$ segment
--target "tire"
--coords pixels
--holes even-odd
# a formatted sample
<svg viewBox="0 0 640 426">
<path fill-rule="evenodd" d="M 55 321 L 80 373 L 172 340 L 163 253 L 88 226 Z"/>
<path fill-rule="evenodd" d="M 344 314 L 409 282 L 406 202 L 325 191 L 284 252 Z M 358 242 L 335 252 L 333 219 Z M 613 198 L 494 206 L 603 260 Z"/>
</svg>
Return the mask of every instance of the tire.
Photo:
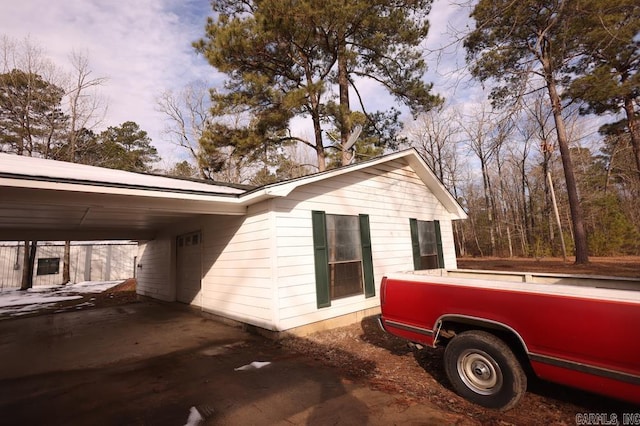
<svg viewBox="0 0 640 426">
<path fill-rule="evenodd" d="M 475 330 L 461 333 L 453 338 L 446 347 L 444 355 L 445 370 L 449 380 L 457 393 L 469 401 L 488 408 L 498 409 L 505 411 L 514 407 L 526 392 L 527 384 L 527 377 L 517 359 L 511 350 L 503 341 L 492 334 L 483 331 Z"/>
</svg>

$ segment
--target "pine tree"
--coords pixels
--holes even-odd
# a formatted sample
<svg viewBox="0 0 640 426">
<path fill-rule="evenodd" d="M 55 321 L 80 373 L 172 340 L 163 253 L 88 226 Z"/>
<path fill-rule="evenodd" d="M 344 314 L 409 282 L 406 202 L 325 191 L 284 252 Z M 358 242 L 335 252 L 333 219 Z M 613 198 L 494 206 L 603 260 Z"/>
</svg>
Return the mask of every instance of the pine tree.
<svg viewBox="0 0 640 426">
<path fill-rule="evenodd" d="M 215 18 L 209 18 L 206 28 L 206 36 L 194 45 L 214 67 L 228 76 L 224 91 L 213 92 L 214 111 L 219 118 L 240 117 L 242 133 L 235 133 L 234 144 L 248 150 L 263 149 L 263 144 L 276 144 L 293 141 L 303 143 L 315 150 L 320 171 L 326 168 L 325 135 L 327 128 L 339 135 L 335 148 L 343 153 L 341 164 L 351 160 L 344 148 L 354 126 L 349 96 L 351 89 L 358 97 L 357 83 L 364 80 L 375 81 L 415 113 L 427 110 L 441 100 L 430 92 L 431 86 L 422 81 L 426 67 L 419 46 L 429 32 L 427 17 L 432 0 L 371 1 L 261 0 L 241 2 L 222 0 L 212 3 Z M 313 124 L 313 136 L 309 138 L 293 137 L 288 131 L 291 120 L 297 116 L 310 117 Z M 395 123 L 383 130 L 381 121 L 365 127 L 381 136 L 390 133 L 395 137 Z M 381 117 L 366 110 L 363 99 L 358 99 L 364 114 L 370 122 Z M 383 122 L 398 118 L 391 110 Z M 237 126 L 237 122 L 222 124 L 226 127 Z"/>
</svg>

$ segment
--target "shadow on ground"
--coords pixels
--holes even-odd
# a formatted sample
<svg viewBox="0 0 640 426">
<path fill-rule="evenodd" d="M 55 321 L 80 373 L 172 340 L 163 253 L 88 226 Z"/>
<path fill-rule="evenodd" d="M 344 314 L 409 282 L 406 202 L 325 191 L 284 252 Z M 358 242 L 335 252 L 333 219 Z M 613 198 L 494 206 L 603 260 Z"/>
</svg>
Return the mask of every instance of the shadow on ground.
<svg viewBox="0 0 640 426">
<path fill-rule="evenodd" d="M 142 302 L 121 306 L 47 315 L 0 322 L 0 409 L 3 425 L 48 424 L 83 424 L 102 425 L 125 424 L 156 425 L 178 425 L 186 423 L 191 407 L 196 407 L 207 416 L 203 424 L 231 425 L 246 424 L 262 425 L 389 424 L 451 423 L 447 414 L 428 406 L 405 407 L 397 404 L 395 395 L 372 390 L 360 381 L 376 369 L 375 363 L 329 346 L 318 346 L 316 352 L 302 353 L 291 350 L 286 345 L 215 322 L 165 304 Z M 339 357 L 350 364 L 338 369 L 327 366 L 324 362 L 328 357 Z M 249 365 L 255 361 L 271 362 L 263 368 L 238 371 L 238 367 Z"/>
</svg>

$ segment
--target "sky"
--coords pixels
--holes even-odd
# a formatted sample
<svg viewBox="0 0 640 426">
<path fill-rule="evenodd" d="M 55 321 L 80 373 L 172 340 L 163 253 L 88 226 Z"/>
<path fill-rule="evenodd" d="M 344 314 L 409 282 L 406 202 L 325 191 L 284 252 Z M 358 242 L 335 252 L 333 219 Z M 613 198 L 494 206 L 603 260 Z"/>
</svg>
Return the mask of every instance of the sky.
<svg viewBox="0 0 640 426">
<path fill-rule="evenodd" d="M 46 55 L 59 67 L 71 71 L 70 54 L 74 51 L 84 53 L 88 58 L 92 77 L 104 77 L 108 79 L 101 89 L 101 94 L 108 103 L 107 115 L 97 130 L 119 125 L 126 121 L 134 121 L 148 133 L 168 167 L 183 153 L 168 141 L 163 132 L 167 121 L 157 107 L 157 98 L 166 90 L 178 91 L 190 83 L 203 80 L 208 87 L 220 87 L 224 78 L 211 67 L 202 56 L 197 54 L 191 44 L 204 35 L 204 26 L 211 9 L 209 0 L 136 0 L 125 3 L 108 0 L 22 0 L 4 3 L 0 15 L 0 34 L 18 41 L 26 39 L 44 49 Z M 444 55 L 429 55 L 428 60 L 430 67 L 425 79 L 436 84 L 435 91 L 451 99 L 479 97 L 482 92 L 476 85 L 472 91 L 467 83 L 451 84 L 465 78 L 464 71 L 458 71 L 462 55 L 454 46 L 447 49 Z M 448 44 L 448 35 L 452 25 L 459 28 L 464 27 L 469 12 L 450 4 L 449 0 L 436 0 L 430 16 L 431 28 L 427 44 L 431 49 Z M 365 87 L 365 96 L 382 105 L 390 103 L 391 98 L 380 92 L 379 88 Z"/>
</svg>

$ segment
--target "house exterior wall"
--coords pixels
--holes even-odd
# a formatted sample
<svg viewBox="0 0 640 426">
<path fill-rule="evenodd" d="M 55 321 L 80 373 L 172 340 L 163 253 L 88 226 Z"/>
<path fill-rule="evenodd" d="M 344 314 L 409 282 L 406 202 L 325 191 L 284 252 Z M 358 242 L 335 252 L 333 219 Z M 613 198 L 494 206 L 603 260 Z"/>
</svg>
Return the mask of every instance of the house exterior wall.
<svg viewBox="0 0 640 426">
<path fill-rule="evenodd" d="M 274 296 L 272 214 L 269 210 L 270 200 L 250 207 L 246 216 L 204 216 L 174 225 L 164 230 L 153 240 L 140 245 L 138 277 L 138 294 L 167 301 L 176 301 L 176 289 L 180 284 L 180 277 L 176 277 L 175 263 L 176 237 L 183 234 L 200 231 L 202 239 L 201 247 L 202 285 L 199 297 L 190 304 L 210 313 L 272 330 L 274 322 L 273 317 Z"/>
<path fill-rule="evenodd" d="M 169 235 L 165 235 L 153 240 L 147 241 L 139 243 L 137 273 L 137 293 L 141 295 L 165 301 L 175 301 L 174 268 L 175 254 L 174 239 Z"/>
<path fill-rule="evenodd" d="M 100 243 L 90 244 L 73 242 L 70 247 L 70 279 L 72 283 L 87 281 L 110 281 L 130 278 L 134 276 L 134 266 L 138 248 L 136 243 L 110 244 Z M 63 284 L 63 271 L 64 243 L 46 244 L 41 243 L 37 248 L 34 266 L 33 286 L 57 285 Z M 23 268 L 24 245 L 15 243 L 5 243 L 0 246 L 0 288 L 19 288 L 21 284 Z M 38 260 L 45 258 L 59 259 L 58 274 L 37 275 Z"/>
<path fill-rule="evenodd" d="M 451 221 L 447 211 L 410 168 L 401 162 L 391 162 L 300 187 L 284 199 L 275 199 L 275 217 L 276 259 L 275 282 L 277 294 L 276 322 L 278 330 L 286 330 L 379 306 L 379 290 L 380 280 L 385 273 L 407 270 L 413 270 L 413 260 L 409 219 L 440 220 L 445 268 L 457 268 Z M 322 210 L 328 214 L 369 215 L 376 296 L 370 298 L 360 295 L 332 301 L 330 307 L 317 309 L 311 214 L 312 210 Z"/>
<path fill-rule="evenodd" d="M 203 311 L 273 331 L 284 331 L 353 314 L 379 309 L 379 282 L 385 273 L 413 270 L 413 254 L 411 241 L 410 218 L 428 221 L 439 220 L 443 247 L 445 269 L 457 268 L 450 214 L 411 168 L 403 160 L 395 160 L 299 186 L 285 197 L 269 199 L 250 206 L 245 216 L 205 216 L 166 228 L 155 240 L 140 245 L 138 280 L 139 294 L 175 302 L 176 286 L 180 286 L 180 277 L 175 277 L 176 236 L 190 232 L 200 231 L 202 238 L 202 287 L 197 304 Z M 376 296 L 365 299 L 364 294 L 331 301 L 331 307 L 317 308 L 312 225 L 312 213 L 315 209 L 331 214 L 353 215 L 366 214 L 369 218 Z"/>
<path fill-rule="evenodd" d="M 273 297 L 274 292 L 272 215 L 269 210 L 269 201 L 250 206 L 246 216 L 221 216 L 205 222 L 202 229 L 203 237 L 203 252 L 202 309 L 211 313 L 258 326 L 269 330 L 273 329 Z"/>
</svg>

